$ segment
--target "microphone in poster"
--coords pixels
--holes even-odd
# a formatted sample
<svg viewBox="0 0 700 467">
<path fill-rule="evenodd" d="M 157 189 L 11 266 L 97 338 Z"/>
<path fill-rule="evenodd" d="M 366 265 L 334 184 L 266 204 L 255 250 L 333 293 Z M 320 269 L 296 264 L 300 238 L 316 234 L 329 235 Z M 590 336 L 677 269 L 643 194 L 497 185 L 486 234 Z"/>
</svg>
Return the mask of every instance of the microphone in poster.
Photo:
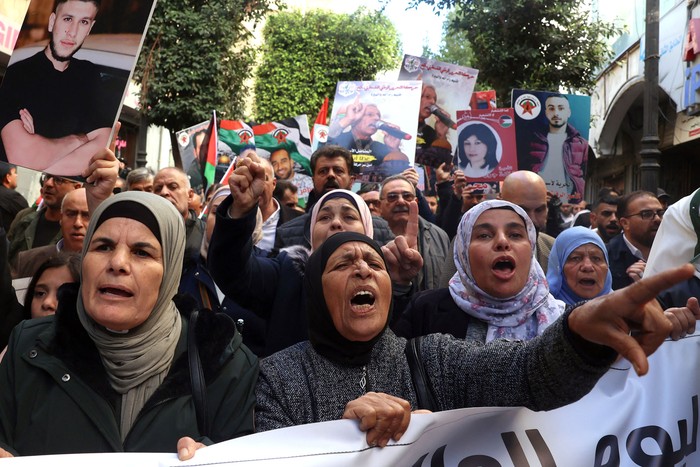
<svg viewBox="0 0 700 467">
<path fill-rule="evenodd" d="M 413 137 L 411 135 L 379 119 L 374 125 L 378 130 L 384 131 L 390 135 L 400 139 L 409 140 Z"/>
</svg>

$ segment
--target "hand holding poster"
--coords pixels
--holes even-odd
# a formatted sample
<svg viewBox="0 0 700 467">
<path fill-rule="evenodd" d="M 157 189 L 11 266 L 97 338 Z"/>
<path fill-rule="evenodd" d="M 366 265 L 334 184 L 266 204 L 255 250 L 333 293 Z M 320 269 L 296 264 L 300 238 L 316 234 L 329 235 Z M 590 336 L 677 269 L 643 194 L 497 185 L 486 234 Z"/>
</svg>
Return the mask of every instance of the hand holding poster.
<svg viewBox="0 0 700 467">
<path fill-rule="evenodd" d="M 357 182 L 379 182 L 388 176 L 401 172 L 412 165 L 416 142 L 414 116 L 420 99 L 421 83 L 417 81 L 402 81 L 398 82 L 339 82 L 337 86 L 327 143 L 344 147 L 352 151 Z"/>
<path fill-rule="evenodd" d="M 0 91 L 0 160 L 57 175 L 73 176 L 82 172 L 91 157 L 99 150 L 106 147 L 139 50 L 143 35 L 154 5 L 154 0 L 115 0 L 111 3 L 74 0 L 54 0 L 32 0 Z"/>
<path fill-rule="evenodd" d="M 584 195 L 586 170 L 590 149 L 587 141 L 590 123 L 590 96 L 584 96 L 535 91 L 513 90 L 512 100 L 516 116 L 516 133 L 518 152 L 518 166 L 520 170 L 530 170 L 542 176 L 549 192 L 557 196 L 565 203 L 579 203 Z"/>
</svg>

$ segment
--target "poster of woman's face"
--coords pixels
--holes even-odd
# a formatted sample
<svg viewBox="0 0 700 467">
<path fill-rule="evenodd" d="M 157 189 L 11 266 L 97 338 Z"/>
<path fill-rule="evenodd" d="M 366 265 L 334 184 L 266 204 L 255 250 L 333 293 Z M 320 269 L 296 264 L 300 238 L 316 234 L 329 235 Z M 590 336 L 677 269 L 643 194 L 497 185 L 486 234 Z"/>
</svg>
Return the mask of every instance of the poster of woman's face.
<svg viewBox="0 0 700 467">
<path fill-rule="evenodd" d="M 500 161 L 502 153 L 500 138 L 490 125 L 484 123 L 472 122 L 465 125 L 459 133 L 456 155 L 457 154 L 456 164 L 463 171 L 468 178 L 478 178 L 486 175 L 495 169 L 498 165 Z"/>
<path fill-rule="evenodd" d="M 515 141 L 515 127 L 513 123 L 513 109 L 485 109 L 460 112 L 458 115 L 457 142 L 453 158 L 454 165 L 462 171 L 469 181 L 492 182 L 495 186 L 508 175 L 517 169 L 517 157 Z"/>
</svg>

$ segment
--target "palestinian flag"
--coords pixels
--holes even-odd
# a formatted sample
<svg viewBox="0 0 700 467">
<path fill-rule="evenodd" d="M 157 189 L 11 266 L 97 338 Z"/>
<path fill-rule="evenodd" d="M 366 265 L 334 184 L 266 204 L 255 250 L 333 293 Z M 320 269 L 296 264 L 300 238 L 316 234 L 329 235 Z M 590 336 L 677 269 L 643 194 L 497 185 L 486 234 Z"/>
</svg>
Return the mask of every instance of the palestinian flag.
<svg viewBox="0 0 700 467">
<path fill-rule="evenodd" d="M 329 127 L 327 123 L 328 113 L 328 107 L 329 99 L 326 97 L 313 126 L 312 131 L 312 151 L 318 150 L 319 145 L 324 144 L 327 142 Z"/>
<path fill-rule="evenodd" d="M 214 111 L 205 137 L 200 148 L 199 160 L 202 168 L 202 175 L 207 181 L 207 186 L 211 186 L 215 181 L 215 172 L 217 161 L 217 148 L 218 140 L 217 133 L 216 112 Z"/>
<path fill-rule="evenodd" d="M 278 122 L 270 122 L 262 124 L 252 125 L 256 147 L 259 155 L 268 158 L 270 154 L 279 149 L 285 149 L 290 155 L 295 164 L 295 172 L 311 176 L 310 164 L 311 150 L 310 136 L 307 115 L 301 115 L 292 118 L 288 118 Z"/>
</svg>

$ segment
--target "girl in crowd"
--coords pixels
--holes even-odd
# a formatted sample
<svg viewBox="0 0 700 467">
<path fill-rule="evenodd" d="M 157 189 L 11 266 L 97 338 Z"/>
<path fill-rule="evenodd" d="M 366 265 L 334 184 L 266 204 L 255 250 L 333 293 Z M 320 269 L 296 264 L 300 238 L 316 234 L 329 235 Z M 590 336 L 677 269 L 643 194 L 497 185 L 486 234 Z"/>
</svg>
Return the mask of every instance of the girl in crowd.
<svg viewBox="0 0 700 467">
<path fill-rule="evenodd" d="M 55 314 L 58 303 L 58 289 L 65 283 L 79 282 L 80 266 L 80 257 L 76 254 L 61 254 L 49 258 L 40 265 L 31 280 L 26 290 L 24 305 L 24 319 L 38 318 Z"/>
</svg>

